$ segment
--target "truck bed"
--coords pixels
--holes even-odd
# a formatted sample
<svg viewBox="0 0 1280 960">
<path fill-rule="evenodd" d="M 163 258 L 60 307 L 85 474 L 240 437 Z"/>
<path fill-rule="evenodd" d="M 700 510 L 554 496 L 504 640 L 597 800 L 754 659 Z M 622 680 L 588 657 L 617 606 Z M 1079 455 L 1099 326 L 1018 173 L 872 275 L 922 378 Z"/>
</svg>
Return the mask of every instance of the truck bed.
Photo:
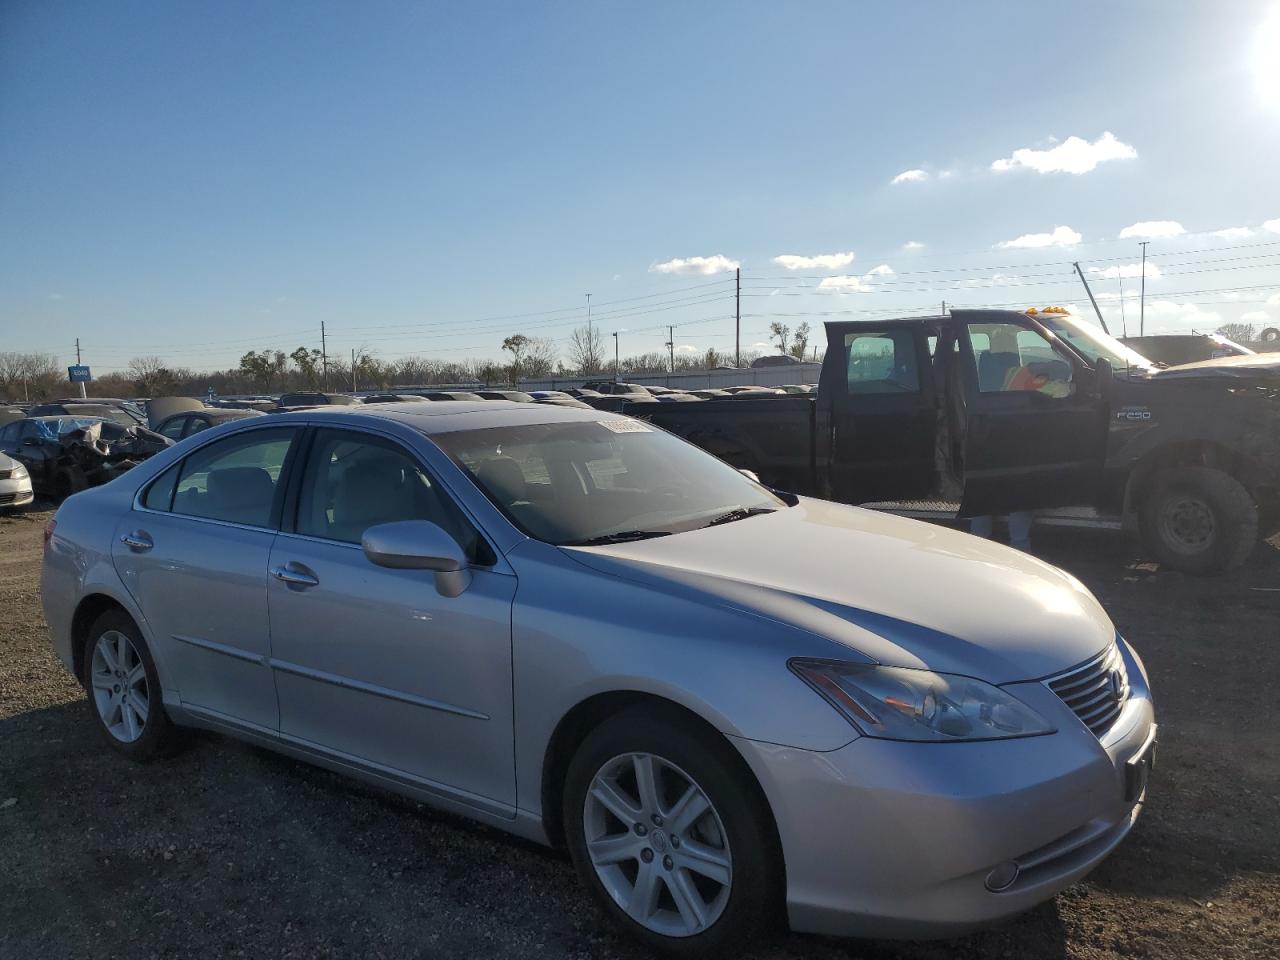
<svg viewBox="0 0 1280 960">
<path fill-rule="evenodd" d="M 651 422 L 705 449 L 736 467 L 754 471 L 765 484 L 800 494 L 812 495 L 818 492 L 815 437 L 815 399 L 804 394 L 750 399 L 703 400 L 696 403 L 636 404 L 627 406 L 625 413 Z"/>
</svg>

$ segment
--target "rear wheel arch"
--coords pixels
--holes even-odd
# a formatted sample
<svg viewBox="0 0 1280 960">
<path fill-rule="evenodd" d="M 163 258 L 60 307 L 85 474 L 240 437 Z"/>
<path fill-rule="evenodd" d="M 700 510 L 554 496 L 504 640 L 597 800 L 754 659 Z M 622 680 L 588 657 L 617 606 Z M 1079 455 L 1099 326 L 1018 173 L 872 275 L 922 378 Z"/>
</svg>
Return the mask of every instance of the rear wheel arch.
<svg viewBox="0 0 1280 960">
<path fill-rule="evenodd" d="M 781 853 L 780 837 L 771 805 L 756 775 L 732 743 L 711 723 L 692 709 L 667 698 L 644 692 L 629 690 L 617 690 L 594 695 L 578 703 L 562 717 L 549 741 L 544 755 L 541 790 L 543 826 L 552 846 L 563 849 L 565 839 L 562 818 L 564 785 L 570 762 L 588 735 L 607 720 L 625 711 L 638 708 L 675 719 L 721 741 L 726 755 L 757 790 L 759 799 L 769 817 L 768 832 L 776 850 Z"/>
<path fill-rule="evenodd" d="M 92 593 L 81 599 L 73 615 L 71 625 L 71 642 L 74 674 L 81 683 L 85 683 L 85 649 L 91 627 L 103 613 L 109 610 L 118 610 L 136 623 L 136 618 L 115 598 L 103 593 Z"/>
</svg>

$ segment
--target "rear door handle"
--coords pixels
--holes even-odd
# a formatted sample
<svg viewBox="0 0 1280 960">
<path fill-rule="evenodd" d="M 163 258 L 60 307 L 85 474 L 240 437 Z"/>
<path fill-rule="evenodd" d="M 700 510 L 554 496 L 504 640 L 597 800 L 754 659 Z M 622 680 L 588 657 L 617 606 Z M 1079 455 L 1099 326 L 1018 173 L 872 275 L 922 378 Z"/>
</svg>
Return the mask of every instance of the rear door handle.
<svg viewBox="0 0 1280 960">
<path fill-rule="evenodd" d="M 139 552 L 153 549 L 154 543 L 150 536 L 144 531 L 138 530 L 120 537 L 120 542 L 126 545 L 131 549 Z"/>
<path fill-rule="evenodd" d="M 315 575 L 300 564 L 291 563 L 273 568 L 271 573 L 277 580 L 293 586 L 310 587 L 318 585 L 320 580 Z"/>
</svg>

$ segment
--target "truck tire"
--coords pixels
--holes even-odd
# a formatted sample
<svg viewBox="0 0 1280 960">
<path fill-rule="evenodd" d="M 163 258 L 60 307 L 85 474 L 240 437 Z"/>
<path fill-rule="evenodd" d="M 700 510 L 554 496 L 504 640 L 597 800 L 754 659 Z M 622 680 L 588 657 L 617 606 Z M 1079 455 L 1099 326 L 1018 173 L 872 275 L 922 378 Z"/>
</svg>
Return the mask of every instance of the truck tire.
<svg viewBox="0 0 1280 960">
<path fill-rule="evenodd" d="M 1154 485 L 1139 509 L 1144 546 L 1163 564 L 1188 573 L 1201 574 L 1219 573 L 1239 566 L 1247 560 L 1256 545 L 1259 531 L 1259 511 L 1249 492 L 1234 478 L 1222 471 L 1202 466 L 1175 466 L 1156 478 Z"/>
<path fill-rule="evenodd" d="M 1263 329 L 1259 336 L 1259 341 L 1267 343 L 1280 341 L 1280 328 L 1271 327 Z"/>
</svg>

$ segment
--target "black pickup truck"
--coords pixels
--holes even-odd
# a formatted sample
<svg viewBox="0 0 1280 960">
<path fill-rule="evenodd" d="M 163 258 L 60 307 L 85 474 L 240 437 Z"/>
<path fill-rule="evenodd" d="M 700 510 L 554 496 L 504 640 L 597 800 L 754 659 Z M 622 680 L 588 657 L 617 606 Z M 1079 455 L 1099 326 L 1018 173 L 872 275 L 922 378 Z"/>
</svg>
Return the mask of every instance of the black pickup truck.
<svg viewBox="0 0 1280 960">
<path fill-rule="evenodd" d="M 1095 327 L 1061 311 L 955 310 L 945 316 L 893 320 L 826 323 L 828 346 L 816 395 L 662 405 L 636 405 L 626 411 L 686 438 L 778 489 L 856 504 L 916 501 L 955 502 L 957 518 L 1057 507 L 1090 507 L 1140 533 L 1148 552 L 1171 567 L 1198 573 L 1219 572 L 1245 562 L 1259 537 L 1280 530 L 1280 355 L 1245 355 L 1162 369 Z"/>
</svg>

